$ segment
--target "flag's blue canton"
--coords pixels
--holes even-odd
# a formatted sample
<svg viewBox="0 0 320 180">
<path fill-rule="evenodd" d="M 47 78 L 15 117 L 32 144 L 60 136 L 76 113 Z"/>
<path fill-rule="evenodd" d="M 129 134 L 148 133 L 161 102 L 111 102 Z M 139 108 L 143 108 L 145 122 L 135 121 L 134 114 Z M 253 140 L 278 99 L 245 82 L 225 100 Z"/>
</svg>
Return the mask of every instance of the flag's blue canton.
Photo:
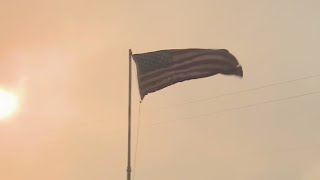
<svg viewBox="0 0 320 180">
<path fill-rule="evenodd" d="M 169 53 L 159 51 L 159 52 L 148 53 L 142 54 L 137 54 L 133 55 L 134 58 L 139 67 L 139 71 L 141 74 L 142 75 L 144 74 L 158 69 L 165 68 L 173 64 L 172 57 Z"/>
</svg>

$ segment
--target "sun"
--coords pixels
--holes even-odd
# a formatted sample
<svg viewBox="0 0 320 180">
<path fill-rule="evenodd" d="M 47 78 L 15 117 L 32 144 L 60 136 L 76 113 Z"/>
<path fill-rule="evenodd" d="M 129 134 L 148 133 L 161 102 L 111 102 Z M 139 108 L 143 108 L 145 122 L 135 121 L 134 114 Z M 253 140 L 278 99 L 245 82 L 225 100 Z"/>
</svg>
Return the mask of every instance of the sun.
<svg viewBox="0 0 320 180">
<path fill-rule="evenodd" d="M 17 110 L 18 106 L 18 97 L 14 94 L 8 91 L 6 91 L 2 89 L 0 89 L 0 121 L 8 117 L 14 113 Z"/>
</svg>

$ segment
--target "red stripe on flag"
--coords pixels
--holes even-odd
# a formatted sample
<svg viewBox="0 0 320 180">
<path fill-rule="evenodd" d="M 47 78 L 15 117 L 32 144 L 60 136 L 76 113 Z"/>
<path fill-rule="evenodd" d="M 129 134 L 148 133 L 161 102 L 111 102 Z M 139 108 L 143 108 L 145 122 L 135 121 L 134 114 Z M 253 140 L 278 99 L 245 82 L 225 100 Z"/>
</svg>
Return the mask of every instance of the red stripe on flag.
<svg viewBox="0 0 320 180">
<path fill-rule="evenodd" d="M 143 89 L 147 90 L 151 87 L 153 87 L 167 82 L 172 84 L 176 83 L 176 79 L 178 78 L 180 82 L 181 80 L 180 78 L 186 77 L 184 78 L 188 78 L 184 80 L 188 80 L 189 74 L 201 72 L 203 71 L 204 72 L 209 73 L 209 75 L 214 75 L 214 74 L 226 72 L 226 74 L 230 74 L 228 73 L 237 71 L 236 68 L 232 69 L 226 69 L 222 71 L 219 67 L 217 69 L 216 65 L 208 66 L 209 65 L 204 65 L 202 66 L 192 67 L 185 69 L 184 69 L 177 71 L 173 71 L 172 73 L 168 74 L 164 74 L 164 75 L 160 77 L 156 77 L 147 81 L 141 81 L 140 79 L 140 85 L 141 89 Z"/>
<path fill-rule="evenodd" d="M 185 71 L 186 69 L 202 67 L 206 67 L 219 68 L 221 71 L 226 70 L 232 69 L 236 67 L 237 66 L 231 66 L 228 64 L 224 62 L 218 61 L 213 61 L 209 59 L 210 60 L 204 60 L 200 62 L 194 62 L 186 64 L 179 66 L 172 66 L 168 68 L 164 68 L 160 70 L 155 74 L 154 73 L 150 73 L 140 76 L 139 77 L 141 82 L 146 81 L 151 81 L 148 79 L 153 79 L 155 78 L 173 74 L 174 73 L 181 71 Z"/>
<path fill-rule="evenodd" d="M 190 66 L 200 65 L 203 63 L 219 64 L 223 64 L 227 66 L 233 67 L 237 66 L 237 62 L 233 62 L 223 57 L 219 57 L 215 56 L 216 57 L 208 56 L 204 56 L 202 57 L 194 58 L 188 61 L 184 61 L 180 63 L 177 63 L 166 68 L 161 68 L 157 70 L 141 75 L 141 79 L 146 79 L 153 76 L 158 76 L 164 73 L 166 73 L 172 71 L 176 69 L 186 68 Z"/>
<path fill-rule="evenodd" d="M 210 71 L 205 71 L 205 69 L 204 69 L 200 71 L 190 72 L 187 74 L 181 74 L 171 78 L 172 79 L 167 79 L 167 81 L 160 82 L 156 82 L 155 84 L 143 87 L 140 87 L 141 94 L 144 96 L 149 93 L 154 92 L 179 82 L 182 82 L 188 80 L 202 78 L 211 76 L 219 73 L 218 71 L 214 72 L 211 68 Z"/>
</svg>

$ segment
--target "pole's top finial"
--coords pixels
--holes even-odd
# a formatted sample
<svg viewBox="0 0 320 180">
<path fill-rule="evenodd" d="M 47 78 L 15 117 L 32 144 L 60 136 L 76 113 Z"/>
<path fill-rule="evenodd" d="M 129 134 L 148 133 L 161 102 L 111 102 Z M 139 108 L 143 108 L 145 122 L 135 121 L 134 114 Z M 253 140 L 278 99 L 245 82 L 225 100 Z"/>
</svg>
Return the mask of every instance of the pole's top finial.
<svg viewBox="0 0 320 180">
<path fill-rule="evenodd" d="M 131 57 L 132 55 L 133 54 L 131 49 L 129 49 L 129 53 Z"/>
</svg>

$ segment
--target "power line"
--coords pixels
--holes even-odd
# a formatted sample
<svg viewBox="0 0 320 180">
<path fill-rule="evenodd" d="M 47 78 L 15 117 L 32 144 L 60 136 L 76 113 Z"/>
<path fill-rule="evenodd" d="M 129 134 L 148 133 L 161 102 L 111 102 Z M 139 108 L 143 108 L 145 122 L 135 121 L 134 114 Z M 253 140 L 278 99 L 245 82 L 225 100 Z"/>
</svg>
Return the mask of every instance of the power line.
<svg viewBox="0 0 320 180">
<path fill-rule="evenodd" d="M 277 82 L 269 84 L 264 85 L 257 87 L 252 88 L 238 91 L 227 93 L 222 94 L 220 95 L 204 98 L 192 101 L 182 103 L 178 103 L 173 105 L 163 106 L 165 107 L 160 107 L 160 109 L 165 109 L 174 106 L 182 106 L 187 104 L 196 103 L 213 100 L 214 99 L 221 98 L 227 96 L 244 93 L 266 88 L 280 85 L 285 84 L 291 83 L 293 82 L 300 81 L 313 78 L 318 77 L 320 76 L 320 74 L 316 75 L 313 75 L 299 78 L 285 81 Z"/>
<path fill-rule="evenodd" d="M 213 113 L 208 113 L 195 116 L 186 117 L 179 120 L 191 119 L 202 117 L 206 117 L 214 115 L 231 111 L 239 110 L 254 107 L 260 105 L 268 104 L 273 103 L 279 102 L 302 97 L 307 96 L 318 94 L 320 93 L 320 89 L 319 91 L 316 91 L 308 93 L 292 96 L 287 97 L 283 98 L 275 99 L 267 101 L 259 102 L 243 106 L 236 107 L 224 109 L 224 110 L 212 112 Z M 167 120 L 169 121 L 164 121 L 151 124 L 153 125 L 157 125 L 171 122 L 178 121 L 178 120 Z"/>
<path fill-rule="evenodd" d="M 210 97 L 196 100 L 182 103 L 175 104 L 173 105 L 169 105 L 165 107 L 160 107 L 160 109 L 165 109 L 169 107 L 176 106 L 182 106 L 187 104 L 203 102 L 208 101 L 215 99 L 220 98 L 227 96 L 244 93 L 266 88 L 279 85 L 286 84 L 298 81 L 300 81 L 308 79 L 315 78 L 320 76 L 320 74 L 316 75 L 314 75 L 303 77 L 285 81 L 272 83 L 257 87 L 243 90 L 233 92 L 229 93 L 225 93 L 220 95 Z M 104 120 L 95 120 L 91 121 L 87 121 L 77 122 L 79 123 L 75 126 L 72 127 L 81 127 L 89 125 L 87 124 L 92 124 L 92 122 L 99 123 L 95 125 L 99 126 L 106 121 Z M 56 132 L 63 129 L 68 129 L 66 128 L 51 128 L 53 129 L 48 129 L 52 134 L 52 131 L 55 135 L 55 131 Z M 119 132 L 123 130 L 120 129 L 114 132 Z M 186 117 L 188 118 L 183 118 L 185 119 L 189 119 L 194 117 Z M 165 121 L 163 122 L 158 122 L 161 123 L 167 122 L 169 121 Z M 220 112 L 214 112 L 217 113 L 222 113 Z M 41 131 L 36 131 L 39 132 L 43 132 Z M 202 115 L 198 116 L 201 117 Z M 159 123 L 154 123 L 157 124 Z"/>
</svg>

